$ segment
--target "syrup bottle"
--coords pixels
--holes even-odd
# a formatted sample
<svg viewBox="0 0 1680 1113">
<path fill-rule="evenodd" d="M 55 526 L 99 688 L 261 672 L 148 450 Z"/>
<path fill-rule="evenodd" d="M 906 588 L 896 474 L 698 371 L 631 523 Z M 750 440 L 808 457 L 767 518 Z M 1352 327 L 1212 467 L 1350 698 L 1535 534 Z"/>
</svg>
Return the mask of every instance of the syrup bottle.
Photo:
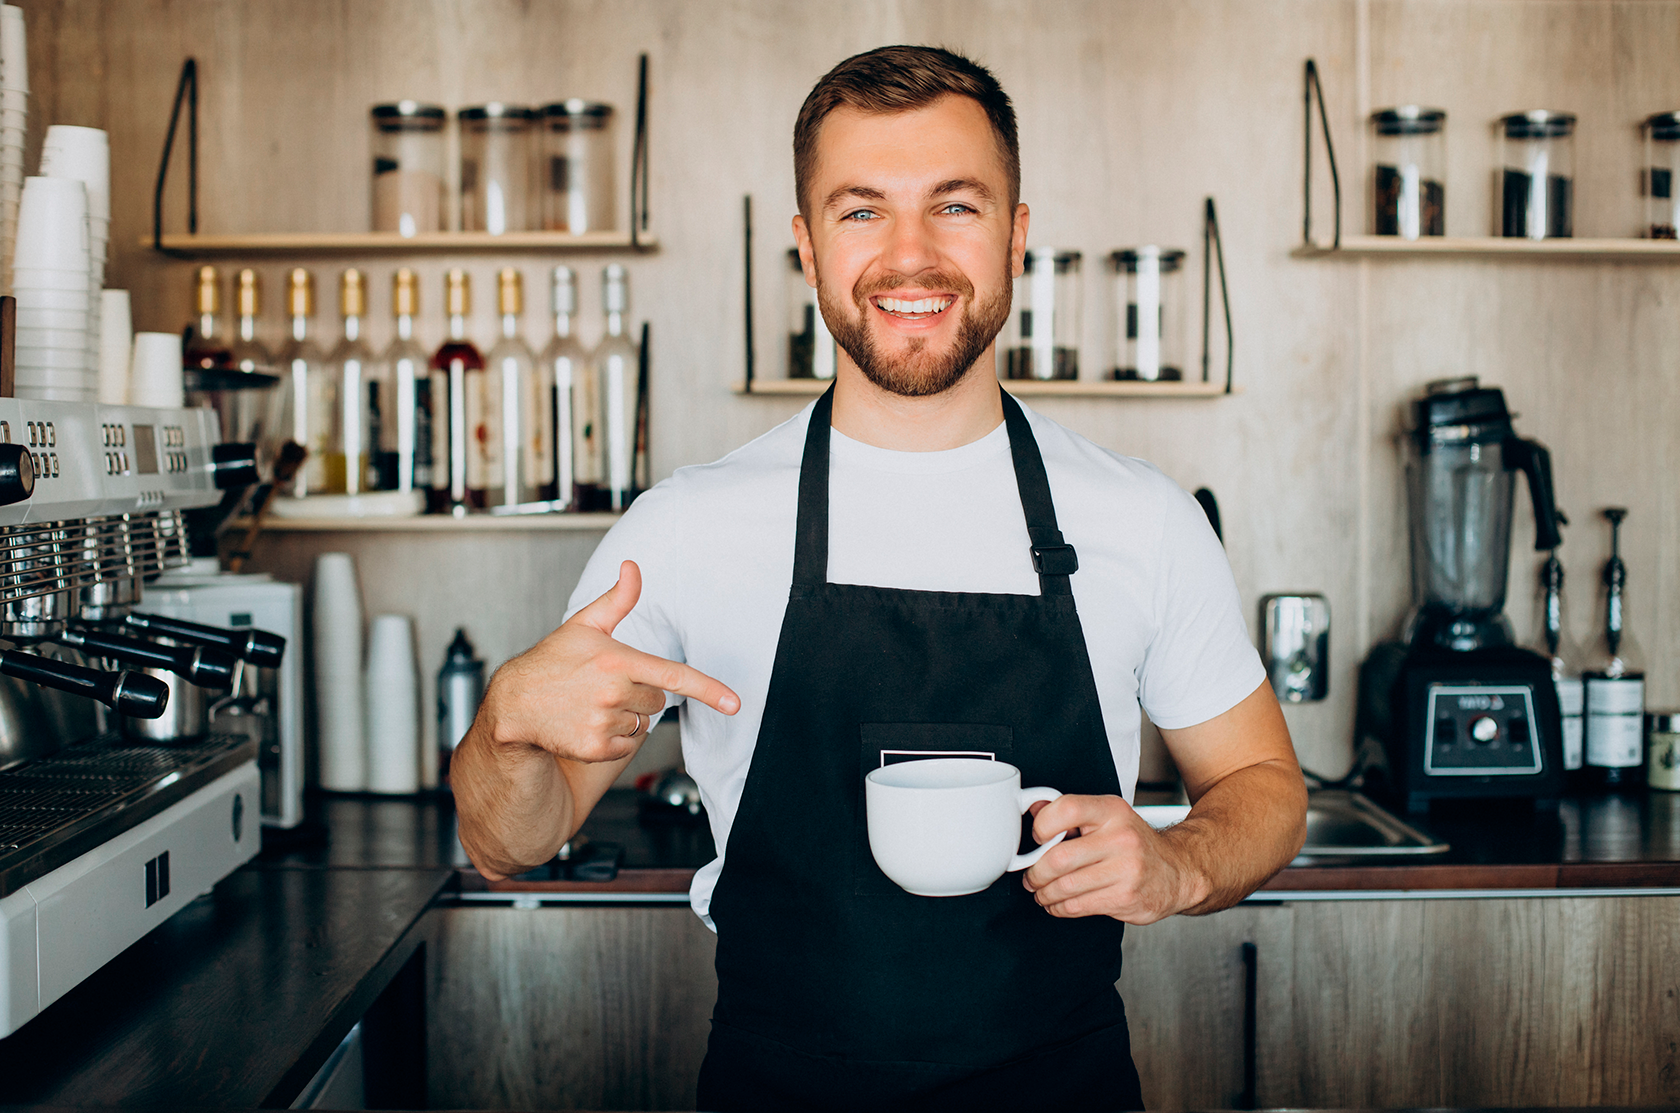
<svg viewBox="0 0 1680 1113">
<path fill-rule="evenodd" d="M 1625 508 L 1607 508 L 1603 514 L 1612 526 L 1612 554 L 1603 572 L 1603 643 L 1599 650 L 1599 665 L 1583 674 L 1585 689 L 1585 719 L 1584 742 L 1586 781 L 1591 787 L 1612 791 L 1636 791 L 1644 788 L 1645 766 L 1643 747 L 1644 677 L 1641 654 L 1625 626 L 1626 567 L 1619 555 L 1619 530 L 1627 512 Z"/>
<path fill-rule="evenodd" d="M 446 312 L 449 320 L 448 337 L 433 356 L 430 365 L 434 409 L 433 434 L 433 479 L 428 509 L 464 516 L 470 508 L 485 507 L 487 471 L 483 445 L 490 430 L 483 427 L 485 394 L 485 363 L 480 351 L 466 338 L 466 319 L 471 309 L 470 282 L 465 271 L 456 267 L 446 274 Z"/>
</svg>

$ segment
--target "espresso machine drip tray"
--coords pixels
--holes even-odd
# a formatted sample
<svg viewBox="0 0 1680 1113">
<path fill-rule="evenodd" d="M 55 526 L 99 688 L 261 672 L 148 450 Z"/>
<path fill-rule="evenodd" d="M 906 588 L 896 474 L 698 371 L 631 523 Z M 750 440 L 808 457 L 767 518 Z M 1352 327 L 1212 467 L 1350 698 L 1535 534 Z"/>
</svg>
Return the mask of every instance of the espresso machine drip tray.
<svg viewBox="0 0 1680 1113">
<path fill-rule="evenodd" d="M 92 849 L 129 830 L 257 756 L 257 743 L 247 736 L 209 735 L 195 742 L 165 746 L 137 746 L 109 733 L 0 772 L 0 899 L 7 896 Z"/>
</svg>

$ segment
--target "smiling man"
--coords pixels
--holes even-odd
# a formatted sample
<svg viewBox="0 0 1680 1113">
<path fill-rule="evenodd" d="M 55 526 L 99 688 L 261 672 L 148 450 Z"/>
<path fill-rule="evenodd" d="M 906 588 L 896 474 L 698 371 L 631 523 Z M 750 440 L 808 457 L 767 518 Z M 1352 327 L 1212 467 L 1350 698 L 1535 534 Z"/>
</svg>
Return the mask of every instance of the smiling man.
<svg viewBox="0 0 1680 1113">
<path fill-rule="evenodd" d="M 1102 449 L 1015 403 L 997 383 L 993 350 L 1028 243 L 1013 108 L 989 71 L 947 50 L 892 46 L 847 59 L 816 84 L 794 132 L 799 256 L 841 350 L 834 389 L 795 418 L 712 465 L 682 469 L 639 499 L 594 553 L 562 628 L 498 671 L 452 769 L 464 846 L 487 876 L 502 877 L 545 862 L 577 830 L 667 705 L 680 705 L 685 764 L 700 786 L 720 854 L 694 878 L 692 905 L 717 932 L 718 1001 L 698 1094 L 701 1109 L 1121 1109 L 1142 1107 L 1117 983 L 1123 927 L 1236 903 L 1294 856 L 1302 841 L 1305 793 L 1284 723 L 1248 637 L 1225 556 L 1193 500 L 1152 466 Z M 1066 793 L 1035 812 L 1033 838 L 1072 834 L 1028 870 L 966 897 L 913 897 L 883 877 L 867 847 L 862 778 L 885 761 L 978 750 Z M 1161 728 L 1194 806 L 1186 822 L 1157 834 L 1128 805 L 1138 766 L 1140 705 Z"/>
</svg>

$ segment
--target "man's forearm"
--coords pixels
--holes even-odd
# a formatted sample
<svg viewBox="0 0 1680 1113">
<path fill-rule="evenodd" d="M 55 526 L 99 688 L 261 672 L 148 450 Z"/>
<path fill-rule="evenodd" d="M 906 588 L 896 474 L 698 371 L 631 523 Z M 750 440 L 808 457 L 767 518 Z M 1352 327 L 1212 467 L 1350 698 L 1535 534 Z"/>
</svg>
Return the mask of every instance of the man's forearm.
<svg viewBox="0 0 1680 1113">
<path fill-rule="evenodd" d="M 495 881 L 548 861 L 576 831 L 578 809 L 568 781 L 554 756 L 535 746 L 495 743 L 481 717 L 457 748 L 451 767 L 451 786 L 456 796 L 462 845 L 480 871 Z"/>
<path fill-rule="evenodd" d="M 1306 789 L 1297 767 L 1268 761 L 1233 772 L 1212 786 L 1197 800 L 1188 819 L 1162 833 L 1165 841 L 1178 853 L 1185 872 L 1182 914 L 1195 915 L 1213 913 L 1238 903 L 1286 865 L 1304 845 Z"/>
</svg>

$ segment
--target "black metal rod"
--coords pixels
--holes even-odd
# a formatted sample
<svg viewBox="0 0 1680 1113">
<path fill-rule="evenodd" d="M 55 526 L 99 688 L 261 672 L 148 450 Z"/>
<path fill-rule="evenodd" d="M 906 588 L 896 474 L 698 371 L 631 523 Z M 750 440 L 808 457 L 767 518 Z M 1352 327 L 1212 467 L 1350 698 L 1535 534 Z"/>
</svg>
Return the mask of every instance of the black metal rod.
<svg viewBox="0 0 1680 1113">
<path fill-rule="evenodd" d="M 649 371 L 650 357 L 650 324 L 645 320 L 641 326 L 640 344 L 638 355 L 638 388 L 634 454 L 632 463 L 633 475 L 633 486 L 639 491 L 646 490 L 651 484 Z"/>
<path fill-rule="evenodd" d="M 1254 942 L 1244 942 L 1241 949 L 1244 968 L 1243 1061 L 1243 1090 L 1236 1103 L 1238 1110 L 1258 1110 L 1257 1075 L 1257 1031 L 1258 949 Z"/>
<path fill-rule="evenodd" d="M 750 194 L 743 197 L 744 235 L 744 316 L 745 338 L 745 393 L 751 394 L 754 380 L 755 364 L 754 325 L 753 316 L 752 200 Z"/>
<path fill-rule="evenodd" d="M 640 235 L 648 229 L 648 206 L 647 91 L 648 55 L 643 51 L 638 60 L 637 101 L 630 187 L 630 235 L 632 248 L 640 246 Z"/>
<path fill-rule="evenodd" d="M 1231 394 L 1234 388 L 1234 332 L 1222 246 L 1215 202 L 1211 196 L 1205 199 L 1204 215 L 1203 304 L 1202 337 L 1202 382 L 1210 382 L 1211 296 L 1211 275 L 1216 264 L 1219 277 L 1219 288 L 1225 326 L 1227 353 L 1224 393 Z"/>
<path fill-rule="evenodd" d="M 1341 236 L 1341 195 L 1337 165 L 1330 130 L 1321 79 L 1315 61 L 1310 58 L 1305 61 L 1304 82 L 1304 182 L 1303 243 L 1312 243 L 1311 194 L 1312 110 L 1315 97 L 1330 171 L 1333 196 L 1333 236 L 1332 249 L 1339 249 Z"/>
<path fill-rule="evenodd" d="M 153 248 L 160 253 L 179 258 L 187 258 L 185 254 L 164 247 L 162 243 L 163 204 L 173 146 L 183 106 L 187 105 L 189 111 L 188 132 L 189 175 L 188 192 L 189 203 L 188 224 L 189 233 L 197 234 L 197 72 L 195 59 L 190 57 L 184 61 L 174 99 L 157 177 L 153 202 Z"/>
</svg>

